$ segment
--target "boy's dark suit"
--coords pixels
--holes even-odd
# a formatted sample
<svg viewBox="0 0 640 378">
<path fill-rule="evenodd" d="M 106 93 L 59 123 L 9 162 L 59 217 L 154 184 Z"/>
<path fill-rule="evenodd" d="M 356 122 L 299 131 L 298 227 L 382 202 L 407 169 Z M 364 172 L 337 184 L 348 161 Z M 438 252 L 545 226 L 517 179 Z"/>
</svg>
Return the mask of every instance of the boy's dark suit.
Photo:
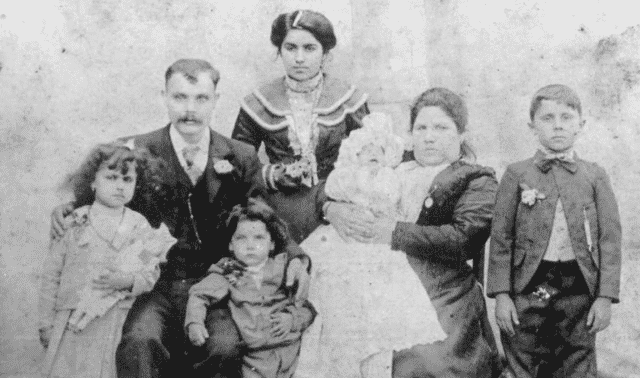
<svg viewBox="0 0 640 378">
<path fill-rule="evenodd" d="M 491 235 L 491 243 L 487 282 L 487 295 L 492 298 L 501 293 L 508 293 L 514 299 L 521 324 L 516 329 L 516 338 L 510 338 L 503 333 L 506 351 L 512 343 L 522 349 L 529 349 L 532 356 L 540 351 L 535 349 L 544 333 L 540 328 L 531 331 L 528 337 L 518 335 L 528 333 L 527 327 L 539 327 L 546 318 L 549 309 L 553 309 L 559 317 L 556 321 L 559 328 L 570 316 L 579 329 L 561 329 L 559 337 L 567 344 L 572 344 L 571 339 L 579 339 L 592 346 L 596 338 L 587 336 L 586 317 L 591 304 L 598 297 L 610 298 L 614 304 L 618 302 L 621 255 L 621 230 L 616 200 L 605 171 L 597 165 L 577 158 L 573 161 L 548 160 L 540 150 L 533 158 L 510 165 L 503 176 L 498 190 Z M 583 293 L 560 292 L 555 300 L 535 296 L 533 286 L 539 283 L 541 265 L 547 267 L 549 263 L 542 263 L 552 231 L 558 199 L 562 202 L 572 248 L 577 262 L 575 272 L 577 285 L 584 288 Z M 522 191 L 534 189 L 539 193 L 538 197 L 532 205 L 522 202 Z M 577 367 L 586 373 L 592 369 L 588 367 Z M 579 294 L 583 294 L 585 303 L 580 304 Z M 553 350 L 545 349 L 547 353 L 554 354 Z M 590 358 L 585 358 L 584 363 L 590 363 Z M 529 319 L 538 319 L 533 323 L 529 323 Z M 580 311 L 576 311 L 576 306 L 582 306 Z M 595 354 L 593 360 L 595 369 Z"/>
<path fill-rule="evenodd" d="M 172 376 L 177 372 L 183 372 L 188 376 L 194 376 L 189 366 L 193 359 L 184 355 L 190 346 L 184 334 L 183 325 L 189 287 L 205 275 L 209 266 L 227 254 L 228 248 L 221 233 L 227 214 L 235 204 L 245 203 L 247 196 L 261 190 L 260 172 L 261 166 L 253 147 L 225 137 L 211 130 L 211 136 L 206 169 L 194 186 L 180 164 L 173 147 L 168 126 L 149 133 L 133 137 L 136 147 L 145 147 L 153 154 L 162 158 L 168 166 L 163 179 L 162 195 L 154 199 L 134 198 L 129 206 L 144 215 L 153 223 L 165 223 L 178 240 L 167 254 L 167 262 L 162 265 L 160 278 L 152 291 L 138 297 L 131 310 L 123 328 L 123 338 L 118 348 L 116 357 L 119 377 L 151 377 Z M 206 323 L 211 336 L 204 347 L 209 356 L 199 356 L 194 359 L 210 357 L 200 370 L 206 370 L 204 376 L 213 376 L 222 369 L 232 377 L 231 370 L 239 368 L 236 361 L 240 353 L 240 338 L 224 302 L 217 309 L 210 313 Z M 215 172 L 214 163 L 227 160 L 234 167 L 231 172 Z"/>
</svg>

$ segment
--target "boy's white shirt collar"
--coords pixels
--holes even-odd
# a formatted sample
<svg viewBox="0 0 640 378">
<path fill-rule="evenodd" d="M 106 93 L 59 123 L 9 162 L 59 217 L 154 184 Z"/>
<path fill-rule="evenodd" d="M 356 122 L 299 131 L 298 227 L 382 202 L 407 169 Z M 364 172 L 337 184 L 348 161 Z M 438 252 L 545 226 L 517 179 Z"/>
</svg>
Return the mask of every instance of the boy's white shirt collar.
<svg viewBox="0 0 640 378">
<path fill-rule="evenodd" d="M 202 138 L 196 145 L 200 148 L 194 159 L 194 166 L 202 172 L 205 171 L 208 159 L 210 141 L 211 139 L 211 134 L 209 128 L 207 127 Z M 182 167 L 187 171 L 187 164 L 182 152 L 184 148 L 192 145 L 187 143 L 177 130 L 173 124 L 171 124 L 169 132 L 172 145 Z"/>
<path fill-rule="evenodd" d="M 553 159 L 554 158 L 565 158 L 571 160 L 575 159 L 575 152 L 573 147 L 572 147 L 565 151 L 561 152 L 557 152 L 553 151 L 542 145 L 541 146 L 540 144 L 539 149 L 545 156 L 547 158 Z"/>
</svg>

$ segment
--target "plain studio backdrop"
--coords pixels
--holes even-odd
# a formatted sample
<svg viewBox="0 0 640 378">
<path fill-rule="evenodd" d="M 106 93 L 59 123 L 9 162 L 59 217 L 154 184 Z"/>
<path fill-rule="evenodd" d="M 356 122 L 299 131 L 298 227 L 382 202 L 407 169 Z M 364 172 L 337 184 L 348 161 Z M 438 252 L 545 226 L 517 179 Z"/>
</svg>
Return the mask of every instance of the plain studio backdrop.
<svg viewBox="0 0 640 378">
<path fill-rule="evenodd" d="M 599 162 L 609 173 L 620 205 L 623 225 L 622 303 L 613 307 L 612 325 L 598 336 L 599 369 L 608 377 L 631 377 L 640 375 L 640 273 L 639 257 L 640 241 L 640 127 L 640 27 L 635 9 L 628 0 L 539 0 L 321 0 L 317 1 L 257 0 L 216 1 L 212 0 L 0 0 L 0 377 L 27 376 L 36 371 L 42 355 L 36 328 L 36 311 L 40 266 L 48 250 L 49 211 L 70 196 L 56 190 L 65 174 L 75 168 L 92 144 L 158 128 L 168 122 L 161 94 L 166 67 L 180 57 L 196 57 L 210 60 L 221 72 L 220 95 L 212 127 L 225 135 L 230 135 L 241 98 L 260 83 L 284 73 L 269 37 L 271 22 L 280 13 L 308 7 L 322 12 L 333 22 L 338 39 L 327 72 L 349 80 L 369 93 L 371 109 L 390 113 L 400 134 L 408 128 L 408 104 L 415 95 L 431 86 L 445 86 L 465 96 L 470 110 L 470 135 L 481 163 L 493 166 L 501 175 L 507 164 L 531 156 L 537 145 L 527 127 L 530 96 L 542 85 L 559 82 L 573 87 L 580 94 L 587 124 L 576 150 L 581 157 Z"/>
</svg>

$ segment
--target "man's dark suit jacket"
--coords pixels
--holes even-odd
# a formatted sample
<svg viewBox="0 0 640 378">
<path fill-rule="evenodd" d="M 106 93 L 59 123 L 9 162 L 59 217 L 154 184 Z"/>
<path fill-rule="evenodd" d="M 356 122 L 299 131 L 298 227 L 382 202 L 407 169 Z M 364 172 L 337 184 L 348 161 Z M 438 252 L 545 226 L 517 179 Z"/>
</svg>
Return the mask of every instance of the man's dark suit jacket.
<svg viewBox="0 0 640 378">
<path fill-rule="evenodd" d="M 162 185 L 154 199 L 135 197 L 129 206 L 147 217 L 152 224 L 165 223 L 178 240 L 167 255 L 167 263 L 162 266 L 162 277 L 169 279 L 198 278 L 204 276 L 210 265 L 228 254 L 228 248 L 223 233 L 226 217 L 235 204 L 245 204 L 248 196 L 261 194 L 264 189 L 260 172 L 261 165 L 252 146 L 223 136 L 210 129 L 211 135 L 207 166 L 199 182 L 194 188 L 188 176 L 180 164 L 171 141 L 168 126 L 145 134 L 137 135 L 124 140 L 134 139 L 134 147 L 144 147 L 154 155 L 163 159 L 168 168 L 163 173 Z M 188 219 L 189 211 L 186 203 L 191 191 L 194 195 L 191 206 L 203 245 L 198 245 L 193 228 L 197 227 Z M 214 163 L 227 160 L 233 167 L 232 172 L 222 173 L 216 171 Z M 198 192 L 206 190 L 206 194 L 195 197 Z"/>
<path fill-rule="evenodd" d="M 615 303 L 619 301 L 621 258 L 621 228 L 617 204 L 606 172 L 598 165 L 577 158 L 572 170 L 557 164 L 543 165 L 543 153 L 538 152 L 533 158 L 510 165 L 502 178 L 498 191 L 492 227 L 487 286 L 487 295 L 493 297 L 500 293 L 520 294 L 524 290 L 538 268 L 546 251 L 553 226 L 557 200 L 562 202 L 572 246 L 582 273 L 593 297 L 608 297 Z M 530 206 L 521 201 L 523 188 L 535 189 L 545 196 Z M 591 246 L 585 233 L 590 228 Z"/>
</svg>

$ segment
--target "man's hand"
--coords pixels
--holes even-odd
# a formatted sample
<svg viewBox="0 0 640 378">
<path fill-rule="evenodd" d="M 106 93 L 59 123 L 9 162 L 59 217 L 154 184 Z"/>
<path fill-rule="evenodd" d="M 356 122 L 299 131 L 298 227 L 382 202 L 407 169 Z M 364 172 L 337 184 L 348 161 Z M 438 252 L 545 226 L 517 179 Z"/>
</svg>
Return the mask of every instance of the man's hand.
<svg viewBox="0 0 640 378">
<path fill-rule="evenodd" d="M 593 334 L 601 331 L 605 329 L 609 326 L 611 317 L 611 300 L 608 298 L 598 297 L 594 302 L 591 307 L 587 317 L 587 326 L 590 326 L 589 332 Z"/>
<path fill-rule="evenodd" d="M 271 337 L 281 337 L 285 335 L 290 332 L 293 326 L 293 315 L 289 313 L 283 312 L 279 312 L 271 315 L 270 319 L 271 323 Z"/>
<path fill-rule="evenodd" d="M 515 334 L 514 324 L 519 325 L 519 321 L 516 309 L 512 299 L 505 293 L 501 293 L 496 296 L 496 309 L 495 311 L 496 321 L 499 328 L 510 336 L 514 336 Z"/>
<path fill-rule="evenodd" d="M 188 326 L 188 336 L 192 344 L 196 346 L 200 346 L 204 344 L 209 335 L 204 325 L 197 323 L 190 323 Z"/>
<path fill-rule="evenodd" d="M 52 334 L 53 328 L 53 326 L 43 328 L 39 329 L 39 337 L 41 345 L 46 349 L 48 346 L 50 342 Z"/>
<path fill-rule="evenodd" d="M 304 261 L 300 258 L 296 257 L 291 260 L 288 265 L 286 275 L 286 286 L 290 288 L 297 284 L 297 290 L 295 294 L 295 302 L 300 303 L 307 299 L 309 290 L 311 277 L 308 271 L 308 259 L 304 259 Z"/>
<path fill-rule="evenodd" d="M 74 208 L 73 204 L 71 203 L 61 204 L 54 208 L 51 214 L 51 221 L 50 236 L 52 240 L 56 240 L 60 239 L 64 235 L 70 224 L 70 220 L 64 219 L 73 212 Z"/>
<path fill-rule="evenodd" d="M 340 236 L 347 242 L 354 240 L 362 242 L 366 242 L 375 236 L 372 230 L 375 219 L 372 213 L 356 205 L 342 202 L 330 202 L 326 205 L 325 212 L 325 217 L 331 224 Z"/>
<path fill-rule="evenodd" d="M 93 280 L 93 286 L 95 289 L 107 291 L 112 290 L 126 290 L 131 291 L 134 283 L 134 278 L 133 274 L 129 273 L 122 272 L 112 267 L 107 267 L 99 276 L 98 278 Z"/>
</svg>

